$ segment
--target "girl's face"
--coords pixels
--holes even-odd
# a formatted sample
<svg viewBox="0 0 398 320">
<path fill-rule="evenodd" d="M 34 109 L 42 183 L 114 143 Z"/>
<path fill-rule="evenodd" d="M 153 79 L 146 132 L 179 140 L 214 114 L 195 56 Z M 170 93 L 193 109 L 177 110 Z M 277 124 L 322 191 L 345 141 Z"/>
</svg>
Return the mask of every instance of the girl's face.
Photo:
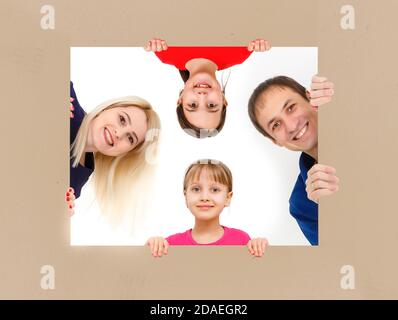
<svg viewBox="0 0 398 320">
<path fill-rule="evenodd" d="M 133 149 L 144 140 L 147 129 L 147 118 L 145 113 L 141 108 L 131 106 L 133 107 L 117 107 L 105 110 L 100 113 L 91 121 L 88 136 L 89 143 L 93 146 L 96 151 L 108 156 L 118 156 L 128 152 Z"/>
<path fill-rule="evenodd" d="M 228 192 L 228 187 L 212 180 L 206 169 L 201 172 L 199 179 L 196 178 L 188 183 L 187 188 L 185 192 L 186 204 L 189 209 L 196 219 L 206 221 L 218 218 L 225 206 L 228 206 L 232 197 L 232 192 Z"/>
<path fill-rule="evenodd" d="M 177 103 L 183 105 L 183 111 L 186 118 L 191 124 L 199 128 L 208 129 L 213 129 L 218 127 L 221 119 L 221 113 L 224 104 L 226 104 L 225 98 L 220 85 L 217 80 L 206 73 L 199 73 L 188 79 Z"/>
</svg>

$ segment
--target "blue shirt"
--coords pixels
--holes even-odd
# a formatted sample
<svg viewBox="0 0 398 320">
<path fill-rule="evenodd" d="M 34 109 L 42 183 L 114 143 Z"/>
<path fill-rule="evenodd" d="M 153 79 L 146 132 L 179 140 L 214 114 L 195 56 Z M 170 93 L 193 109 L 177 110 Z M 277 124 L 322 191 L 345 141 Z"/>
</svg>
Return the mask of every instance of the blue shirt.
<svg viewBox="0 0 398 320">
<path fill-rule="evenodd" d="M 290 205 L 290 213 L 296 220 L 308 241 L 313 245 L 318 245 L 318 205 L 307 197 L 306 186 L 305 182 L 307 179 L 307 175 L 309 170 L 317 161 L 306 153 L 302 153 L 299 160 L 300 173 L 298 177 L 289 201 Z"/>
<path fill-rule="evenodd" d="M 92 153 L 85 153 L 85 165 L 83 166 L 79 163 L 77 167 L 72 167 L 73 159 L 70 159 L 70 185 L 74 190 L 76 199 L 80 196 L 81 188 L 87 181 L 92 173 L 94 169 L 94 157 Z M 77 98 L 73 87 L 73 83 L 70 81 L 70 96 L 75 100 L 72 102 L 74 109 L 73 113 L 74 117 L 70 119 L 70 145 L 74 142 L 82 122 L 86 114 L 82 107 L 80 105 Z"/>
</svg>

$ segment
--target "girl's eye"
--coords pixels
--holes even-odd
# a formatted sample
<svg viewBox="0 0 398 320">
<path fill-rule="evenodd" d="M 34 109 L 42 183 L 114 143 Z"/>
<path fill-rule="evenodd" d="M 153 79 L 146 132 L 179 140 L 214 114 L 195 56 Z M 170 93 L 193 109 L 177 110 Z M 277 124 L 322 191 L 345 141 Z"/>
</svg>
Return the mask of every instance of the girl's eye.
<svg viewBox="0 0 398 320">
<path fill-rule="evenodd" d="M 217 106 L 216 105 L 212 103 L 211 102 L 208 106 L 208 108 L 213 109 Z"/>
<path fill-rule="evenodd" d="M 280 123 L 281 122 L 277 121 L 273 124 L 272 128 L 272 132 L 273 131 L 280 127 Z"/>
<path fill-rule="evenodd" d="M 199 192 L 200 190 L 200 188 L 198 187 L 193 187 L 192 186 L 191 191 L 195 192 Z"/>
<path fill-rule="evenodd" d="M 128 138 L 131 144 L 132 146 L 134 142 L 134 141 L 133 137 L 130 135 L 129 134 Z"/>
<path fill-rule="evenodd" d="M 221 190 L 218 188 L 212 188 L 212 190 L 210 191 L 214 192 L 218 192 Z"/>
<path fill-rule="evenodd" d="M 124 125 L 126 121 L 124 117 L 121 115 L 119 115 L 119 118 L 122 125 Z"/>
<path fill-rule="evenodd" d="M 198 105 L 194 102 L 192 103 L 191 103 L 190 107 L 192 108 L 196 108 L 197 106 Z"/>
</svg>

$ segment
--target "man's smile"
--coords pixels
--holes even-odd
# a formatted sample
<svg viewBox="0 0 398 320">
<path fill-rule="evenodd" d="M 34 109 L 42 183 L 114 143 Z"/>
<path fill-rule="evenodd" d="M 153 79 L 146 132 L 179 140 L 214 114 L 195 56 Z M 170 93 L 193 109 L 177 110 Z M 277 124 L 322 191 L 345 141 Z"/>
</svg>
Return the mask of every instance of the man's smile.
<svg viewBox="0 0 398 320">
<path fill-rule="evenodd" d="M 306 123 L 293 138 L 292 140 L 296 141 L 300 139 L 307 131 L 309 124 L 308 120 Z"/>
</svg>

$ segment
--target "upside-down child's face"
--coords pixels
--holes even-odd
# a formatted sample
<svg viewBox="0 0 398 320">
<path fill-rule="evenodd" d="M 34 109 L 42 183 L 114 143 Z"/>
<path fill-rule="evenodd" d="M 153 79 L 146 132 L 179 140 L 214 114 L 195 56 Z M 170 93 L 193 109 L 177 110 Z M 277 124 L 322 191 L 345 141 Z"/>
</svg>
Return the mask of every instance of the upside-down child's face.
<svg viewBox="0 0 398 320">
<path fill-rule="evenodd" d="M 218 127 L 220 123 L 223 106 L 226 102 L 219 82 L 215 79 L 206 74 L 201 73 L 194 76 L 187 81 L 179 99 L 178 104 L 183 104 L 183 111 L 186 118 L 191 124 L 199 128 L 208 129 L 214 129 Z"/>
<path fill-rule="evenodd" d="M 224 208 L 229 205 L 232 196 L 232 192 L 229 192 L 227 186 L 217 182 L 212 179 L 211 176 L 205 168 L 201 173 L 199 177 L 194 177 L 188 184 L 185 194 L 186 200 L 186 204 L 188 208 L 197 220 L 207 221 L 218 218 Z"/>
</svg>

